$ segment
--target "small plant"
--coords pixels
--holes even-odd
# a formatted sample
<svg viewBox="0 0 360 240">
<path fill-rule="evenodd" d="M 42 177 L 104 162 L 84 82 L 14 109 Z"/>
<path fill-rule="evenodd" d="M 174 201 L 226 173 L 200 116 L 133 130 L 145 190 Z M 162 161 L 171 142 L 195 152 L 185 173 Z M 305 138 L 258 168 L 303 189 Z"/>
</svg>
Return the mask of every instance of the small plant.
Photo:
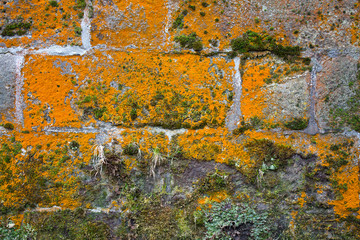
<svg viewBox="0 0 360 240">
<path fill-rule="evenodd" d="M 76 10 L 84 10 L 86 6 L 86 1 L 84 0 L 77 0 L 76 3 L 76 4 L 73 8 Z"/>
<path fill-rule="evenodd" d="M 256 24 L 260 23 L 260 21 L 258 17 L 257 16 L 254 20 Z"/>
<path fill-rule="evenodd" d="M 160 149 L 156 147 L 152 151 L 152 155 L 150 167 L 150 175 L 155 179 L 156 176 L 155 171 L 156 167 L 162 163 L 165 158 L 161 155 L 160 150 Z"/>
<path fill-rule="evenodd" d="M 187 6 L 194 11 L 195 11 L 196 7 L 192 5 Z"/>
<path fill-rule="evenodd" d="M 69 145 L 69 148 L 74 151 L 78 150 L 80 146 L 80 144 L 76 141 L 71 141 Z"/>
<path fill-rule="evenodd" d="M 103 167 L 103 166 L 106 162 L 106 158 L 104 152 L 104 146 L 100 145 L 95 145 L 94 149 L 93 158 L 92 157 L 93 162 L 93 166 L 96 171 L 95 177 L 100 171 L 100 173 L 101 175 Z"/>
<path fill-rule="evenodd" d="M 200 12 L 200 16 L 204 17 L 206 14 L 205 12 Z"/>
<path fill-rule="evenodd" d="M 57 1 L 53 0 L 51 0 L 50 2 L 49 0 L 49 5 L 53 7 L 58 7 L 59 5 Z"/>
<path fill-rule="evenodd" d="M 11 123 L 6 123 L 2 126 L 6 129 L 9 130 L 13 130 L 14 129 L 14 125 Z"/>
</svg>

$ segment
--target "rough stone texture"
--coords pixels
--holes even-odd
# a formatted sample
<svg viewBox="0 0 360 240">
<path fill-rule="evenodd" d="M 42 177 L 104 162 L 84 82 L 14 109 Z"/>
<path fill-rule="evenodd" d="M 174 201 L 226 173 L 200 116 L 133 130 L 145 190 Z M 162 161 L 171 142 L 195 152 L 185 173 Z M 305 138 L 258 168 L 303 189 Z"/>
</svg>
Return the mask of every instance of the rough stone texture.
<svg viewBox="0 0 360 240">
<path fill-rule="evenodd" d="M 258 213 L 268 212 L 269 239 L 360 239 L 360 190 L 359 169 L 360 149 L 360 111 L 358 102 L 349 103 L 350 98 L 360 99 L 359 2 L 355 0 L 323 1 L 258 0 L 252 1 L 232 0 L 216 1 L 149 0 L 41 1 L 0 1 L 0 207 L 2 226 L 19 226 L 27 222 L 37 231 L 40 239 L 83 239 L 179 239 L 204 239 L 206 229 L 202 221 L 214 221 L 200 216 L 200 210 L 227 199 L 233 201 L 224 206 L 225 210 L 236 204 L 243 207 L 247 204 Z M 281 46 L 301 46 L 301 56 L 280 56 L 270 49 L 261 49 L 233 54 L 230 42 L 249 30 L 258 33 L 267 32 Z M 256 222 L 253 218 L 249 223 L 220 228 L 223 233 L 248 239 Z M 195 40 L 203 43 L 201 52 L 186 48 L 175 42 L 175 37 L 189 38 L 191 33 L 197 33 Z M 305 129 L 289 129 L 285 124 L 294 119 L 310 121 Z M 334 109 L 341 109 L 352 118 L 352 124 L 334 117 Z M 32 25 L 23 33 L 17 24 L 28 22 Z M 17 31 L 11 36 L 5 31 L 13 28 Z"/>
<path fill-rule="evenodd" d="M 12 112 L 15 108 L 16 72 L 17 71 L 16 66 L 16 58 L 13 54 L 7 53 L 9 54 L 0 54 L 0 111 L 3 117 L 8 121 L 14 120 L 14 116 Z"/>
<path fill-rule="evenodd" d="M 344 56 L 339 56 L 331 57 L 324 56 L 321 62 L 322 70 L 318 73 L 317 90 L 317 100 L 316 113 L 320 129 L 324 132 L 331 130 L 329 123 L 331 116 L 330 111 L 339 108 L 346 110 L 348 107 L 347 103 L 350 98 L 355 95 L 358 69 L 357 71 L 358 58 L 354 58 L 350 55 Z M 351 86 L 350 83 L 352 83 L 356 86 Z"/>
</svg>

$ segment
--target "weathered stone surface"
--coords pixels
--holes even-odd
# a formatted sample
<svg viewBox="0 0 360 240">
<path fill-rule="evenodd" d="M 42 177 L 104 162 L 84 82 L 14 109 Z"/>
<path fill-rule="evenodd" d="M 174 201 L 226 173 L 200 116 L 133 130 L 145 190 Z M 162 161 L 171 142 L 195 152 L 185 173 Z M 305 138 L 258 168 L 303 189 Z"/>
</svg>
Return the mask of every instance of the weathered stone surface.
<svg viewBox="0 0 360 240">
<path fill-rule="evenodd" d="M 15 100 L 16 83 L 17 69 L 16 62 L 16 58 L 13 54 L 7 53 L 9 54 L 0 54 L 0 112 L 4 119 L 8 121 L 14 120 Z"/>
</svg>

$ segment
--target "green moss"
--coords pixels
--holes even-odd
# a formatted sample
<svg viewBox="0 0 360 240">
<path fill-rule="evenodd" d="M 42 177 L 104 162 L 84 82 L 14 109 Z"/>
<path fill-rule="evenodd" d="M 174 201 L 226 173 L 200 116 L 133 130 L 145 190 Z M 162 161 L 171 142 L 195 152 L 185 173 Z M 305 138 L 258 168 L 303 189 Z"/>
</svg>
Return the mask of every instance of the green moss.
<svg viewBox="0 0 360 240">
<path fill-rule="evenodd" d="M 6 123 L 2 126 L 6 129 L 9 130 L 13 130 L 14 129 L 14 125 L 11 123 Z"/>
<path fill-rule="evenodd" d="M 200 51 L 203 49 L 203 45 L 201 41 L 197 35 L 195 34 L 197 33 L 192 33 L 188 35 L 181 35 L 174 38 L 175 42 L 179 43 L 181 47 L 190 49 L 194 49 L 196 51 Z"/>
<path fill-rule="evenodd" d="M 294 118 L 294 119 L 285 123 L 284 124 L 285 127 L 292 130 L 304 130 L 308 125 L 309 120 L 308 119 L 300 118 Z"/>
<path fill-rule="evenodd" d="M 101 108 L 97 108 L 93 110 L 94 117 L 97 119 L 101 119 L 102 118 L 104 113 L 108 110 L 106 110 L 106 107 L 105 107 Z"/>
<path fill-rule="evenodd" d="M 184 20 L 184 15 L 182 14 L 180 14 L 175 20 L 172 25 L 172 28 L 175 29 L 182 29 L 184 27 L 183 18 Z"/>
<path fill-rule="evenodd" d="M 80 27 L 76 26 L 74 28 L 75 33 L 77 36 L 81 36 L 82 29 Z"/>
<path fill-rule="evenodd" d="M 210 5 L 208 3 L 204 2 L 202 2 L 202 6 L 204 7 L 208 7 Z"/>
<path fill-rule="evenodd" d="M 245 131 L 255 129 L 259 129 L 263 127 L 263 122 L 259 117 L 255 116 L 253 117 L 251 117 L 248 122 L 242 121 L 241 122 L 239 127 L 231 132 L 235 135 L 243 134 Z"/>
<path fill-rule="evenodd" d="M 86 6 L 86 1 L 84 0 L 76 0 L 75 3 L 76 1 L 76 5 L 74 7 L 75 10 L 84 10 Z"/>
<path fill-rule="evenodd" d="M 52 0 L 50 2 L 49 0 L 49 5 L 53 7 L 57 7 L 60 5 L 56 2 L 58 1 Z"/>
<path fill-rule="evenodd" d="M 74 211 L 66 210 L 50 213 L 30 212 L 25 214 L 24 221 L 30 224 L 34 227 L 37 232 L 37 239 L 41 240 L 44 239 L 72 239 L 76 240 L 89 239 L 109 239 L 111 235 L 110 234 L 111 232 L 109 226 L 104 222 L 95 220 L 94 215 L 90 215 L 86 213 L 83 209 L 79 208 Z"/>
<path fill-rule="evenodd" d="M 247 31 L 243 36 L 232 40 L 231 42 L 231 46 L 233 50 L 239 53 L 244 53 L 252 51 L 269 51 L 278 56 L 286 59 L 290 57 L 290 56 L 294 56 L 299 57 L 300 55 L 301 48 L 297 46 L 292 47 L 292 46 L 284 46 L 277 44 L 275 39 L 271 36 L 264 32 L 262 33 L 258 33 L 251 31 Z"/>
<path fill-rule="evenodd" d="M 18 23 L 13 23 L 6 25 L 6 26 L 3 30 L 1 34 L 3 36 L 14 36 L 16 35 L 21 36 L 27 33 L 27 32 L 30 28 L 31 27 L 31 23 L 27 22 L 22 22 Z"/>
</svg>

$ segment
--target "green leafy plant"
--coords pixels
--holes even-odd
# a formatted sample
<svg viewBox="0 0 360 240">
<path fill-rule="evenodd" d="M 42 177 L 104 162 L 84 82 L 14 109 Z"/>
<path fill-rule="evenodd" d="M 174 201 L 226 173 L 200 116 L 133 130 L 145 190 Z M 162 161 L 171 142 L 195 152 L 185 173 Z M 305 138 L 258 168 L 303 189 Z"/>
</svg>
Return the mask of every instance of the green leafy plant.
<svg viewBox="0 0 360 240">
<path fill-rule="evenodd" d="M 269 235 L 269 229 L 267 221 L 268 213 L 259 213 L 257 212 L 247 204 L 236 205 L 229 200 L 227 200 L 220 203 L 213 203 L 211 209 L 200 210 L 204 216 L 204 223 L 206 230 L 206 239 L 266 239 Z"/>
<path fill-rule="evenodd" d="M 76 141 L 71 141 L 69 145 L 69 148 L 74 151 L 78 150 L 80 146 L 80 144 Z"/>
<path fill-rule="evenodd" d="M 28 224 L 23 224 L 19 229 L 11 228 L 0 227 L 0 239 L 5 240 L 20 240 L 35 239 L 35 238 L 37 234 L 35 230 Z"/>
</svg>

